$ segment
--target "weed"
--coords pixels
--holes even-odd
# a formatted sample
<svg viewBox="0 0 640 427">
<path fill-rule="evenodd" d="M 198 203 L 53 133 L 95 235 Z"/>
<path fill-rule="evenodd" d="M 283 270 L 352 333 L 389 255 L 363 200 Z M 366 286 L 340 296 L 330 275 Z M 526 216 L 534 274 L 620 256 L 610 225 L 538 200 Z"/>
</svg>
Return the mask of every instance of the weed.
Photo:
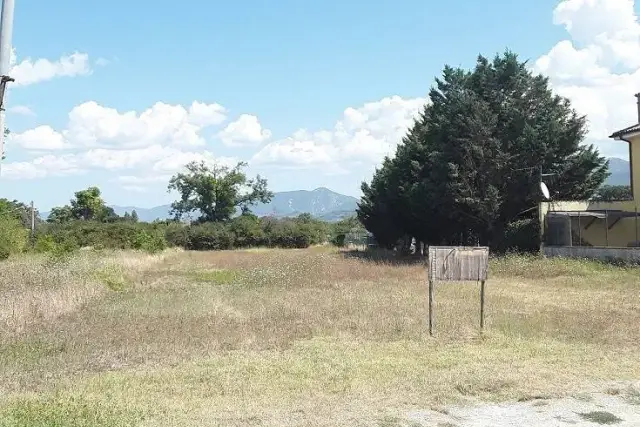
<svg viewBox="0 0 640 427">
<path fill-rule="evenodd" d="M 592 411 L 594 412 L 582 413 L 579 414 L 583 419 L 591 422 L 603 425 L 607 425 L 619 423 L 623 420 L 609 412 L 603 411 Z"/>
<path fill-rule="evenodd" d="M 99 270 L 94 273 L 95 278 L 98 282 L 102 283 L 107 286 L 110 290 L 118 292 L 122 291 L 127 287 L 127 282 L 122 272 L 115 268 L 110 266 Z"/>
<path fill-rule="evenodd" d="M 26 399 L 14 401 L 0 410 L 0 427 L 91 427 L 132 427 L 138 425 L 144 418 L 141 412 L 137 411 L 118 409 L 108 402 L 95 402 L 80 398 L 69 397 L 71 398 L 57 398 L 45 400 L 35 399 Z"/>
<path fill-rule="evenodd" d="M 193 271 L 188 274 L 194 280 L 198 282 L 210 283 L 218 285 L 229 284 L 234 283 L 238 277 L 238 272 L 234 270 L 220 269 L 211 270 Z"/>
</svg>

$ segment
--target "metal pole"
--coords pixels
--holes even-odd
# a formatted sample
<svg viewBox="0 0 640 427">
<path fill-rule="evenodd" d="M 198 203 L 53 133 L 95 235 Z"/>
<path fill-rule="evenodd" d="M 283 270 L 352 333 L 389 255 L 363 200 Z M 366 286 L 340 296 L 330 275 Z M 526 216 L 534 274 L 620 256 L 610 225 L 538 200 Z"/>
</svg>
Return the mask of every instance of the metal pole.
<svg viewBox="0 0 640 427">
<path fill-rule="evenodd" d="M 12 47 L 13 18 L 14 14 L 14 0 L 2 0 L 2 10 L 0 16 L 0 78 L 9 75 L 11 63 L 10 62 Z M 1 164 L 1 157 L 4 153 L 4 143 L 5 117 L 4 108 L 0 112 L 0 166 Z"/>
<path fill-rule="evenodd" d="M 582 236 L 581 217 L 581 213 L 579 210 L 578 215 L 578 223 L 579 235 L 579 239 L 578 246 L 582 246 Z"/>
<path fill-rule="evenodd" d="M 433 286 L 434 288 L 433 280 L 429 279 L 428 300 L 428 309 L 429 313 L 428 322 L 428 327 L 430 336 L 433 336 L 433 309 L 434 291 Z"/>
<path fill-rule="evenodd" d="M 638 247 L 638 208 L 636 204 L 635 209 L 635 215 L 634 219 L 635 219 L 634 225 L 635 223 L 635 239 L 634 246 L 637 247 Z"/>
<path fill-rule="evenodd" d="M 31 232 L 32 238 L 35 233 L 35 214 L 34 203 L 35 202 L 31 201 Z"/>
<path fill-rule="evenodd" d="M 608 210 L 605 210 L 605 243 L 606 247 L 609 247 L 609 237 L 608 218 Z"/>
<path fill-rule="evenodd" d="M 485 315 L 484 311 L 485 297 L 485 281 L 483 280 L 481 281 L 480 296 L 480 329 L 484 331 Z"/>
</svg>

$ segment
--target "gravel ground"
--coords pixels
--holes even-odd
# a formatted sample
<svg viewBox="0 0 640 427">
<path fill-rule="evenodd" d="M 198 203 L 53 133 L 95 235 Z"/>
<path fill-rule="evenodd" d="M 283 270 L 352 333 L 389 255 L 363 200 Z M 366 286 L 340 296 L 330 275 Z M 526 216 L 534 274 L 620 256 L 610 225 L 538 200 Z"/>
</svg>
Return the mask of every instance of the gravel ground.
<svg viewBox="0 0 640 427">
<path fill-rule="evenodd" d="M 577 427 L 591 427 L 601 425 L 611 425 L 621 427 L 640 427 L 640 383 L 606 393 L 587 393 L 578 396 L 559 399 L 536 399 L 531 401 L 459 407 L 451 407 L 442 412 L 430 411 L 413 412 L 407 415 L 407 421 L 413 426 L 436 427 L 560 427 L 572 426 Z"/>
</svg>

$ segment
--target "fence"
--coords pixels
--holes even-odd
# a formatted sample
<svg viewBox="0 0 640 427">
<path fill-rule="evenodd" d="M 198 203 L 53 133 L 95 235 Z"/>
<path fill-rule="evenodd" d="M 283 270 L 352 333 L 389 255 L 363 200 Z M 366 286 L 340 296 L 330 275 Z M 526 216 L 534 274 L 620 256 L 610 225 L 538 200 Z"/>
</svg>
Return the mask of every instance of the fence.
<svg viewBox="0 0 640 427">
<path fill-rule="evenodd" d="M 575 211 L 556 211 L 548 212 L 544 220 L 544 227 L 542 241 L 545 246 L 556 247 L 595 247 L 618 248 L 631 248 L 640 246 L 640 224 L 638 220 L 638 213 L 637 208 L 633 211 L 609 210 Z"/>
</svg>

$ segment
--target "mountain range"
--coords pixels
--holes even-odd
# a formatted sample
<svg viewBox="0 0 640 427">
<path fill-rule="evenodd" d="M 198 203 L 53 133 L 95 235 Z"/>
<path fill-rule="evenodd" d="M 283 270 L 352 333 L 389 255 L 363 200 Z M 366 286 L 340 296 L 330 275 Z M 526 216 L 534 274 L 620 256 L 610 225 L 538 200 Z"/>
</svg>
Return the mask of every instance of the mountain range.
<svg viewBox="0 0 640 427">
<path fill-rule="evenodd" d="M 275 192 L 270 204 L 259 203 L 251 208 L 252 212 L 258 216 L 290 217 L 299 215 L 303 213 L 308 213 L 317 218 L 332 222 L 354 214 L 357 207 L 358 198 L 340 194 L 323 187 L 311 191 L 304 190 L 281 192 Z M 143 208 L 132 206 L 119 206 L 111 205 L 117 215 L 122 215 L 126 212 L 130 213 L 135 210 L 140 221 L 150 221 L 168 218 L 171 209 L 171 205 L 163 205 L 151 208 Z"/>
<path fill-rule="evenodd" d="M 605 183 L 609 185 L 630 185 L 630 162 L 626 160 L 618 158 L 609 158 L 609 171 L 611 175 L 608 178 Z"/>
<path fill-rule="evenodd" d="M 326 188 L 321 187 L 311 191 L 304 190 L 280 192 L 275 193 L 270 203 L 261 203 L 252 207 L 252 212 L 258 216 L 290 217 L 299 215 L 303 213 L 309 213 L 315 217 L 326 221 L 333 222 L 354 214 L 359 200 L 354 197 L 337 193 Z M 119 215 L 135 210 L 140 221 L 152 221 L 156 219 L 165 219 L 170 217 L 169 213 L 171 209 L 171 205 L 165 205 L 149 208 L 143 208 L 132 206 L 123 206 L 111 205 L 115 212 Z M 618 158 L 609 158 L 609 170 L 611 174 L 605 183 L 609 185 L 629 185 L 630 175 L 629 161 Z M 44 212 L 40 215 L 44 218 L 48 217 L 48 212 Z"/>
</svg>

